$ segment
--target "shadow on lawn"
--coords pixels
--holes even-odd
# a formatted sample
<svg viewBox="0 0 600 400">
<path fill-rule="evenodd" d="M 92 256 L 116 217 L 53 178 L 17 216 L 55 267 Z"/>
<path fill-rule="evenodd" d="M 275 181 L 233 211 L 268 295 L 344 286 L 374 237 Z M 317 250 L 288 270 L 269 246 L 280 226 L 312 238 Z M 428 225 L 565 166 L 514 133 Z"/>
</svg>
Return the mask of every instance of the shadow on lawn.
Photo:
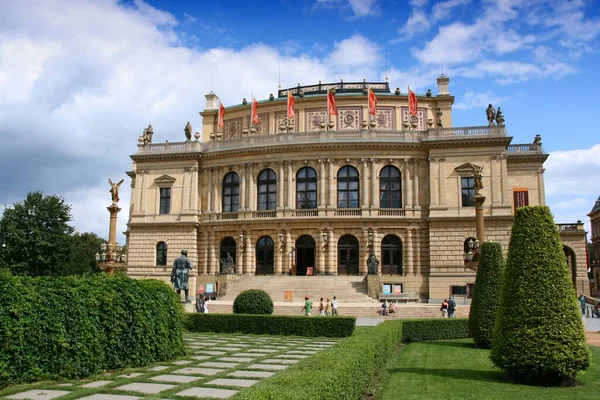
<svg viewBox="0 0 600 400">
<path fill-rule="evenodd" d="M 446 340 L 433 340 L 435 341 L 417 342 L 412 343 L 426 343 L 427 345 L 442 346 L 448 347 L 465 348 L 477 350 L 487 350 L 485 349 L 481 349 L 476 347 L 472 341 L 466 341 Z"/>
<path fill-rule="evenodd" d="M 501 371 L 486 371 L 462 369 L 444 369 L 407 367 L 405 368 L 394 368 L 390 369 L 390 373 L 411 373 L 423 375 L 432 375 L 444 378 L 458 379 L 474 381 L 479 381 L 503 383 L 510 383 L 505 373 Z"/>
</svg>

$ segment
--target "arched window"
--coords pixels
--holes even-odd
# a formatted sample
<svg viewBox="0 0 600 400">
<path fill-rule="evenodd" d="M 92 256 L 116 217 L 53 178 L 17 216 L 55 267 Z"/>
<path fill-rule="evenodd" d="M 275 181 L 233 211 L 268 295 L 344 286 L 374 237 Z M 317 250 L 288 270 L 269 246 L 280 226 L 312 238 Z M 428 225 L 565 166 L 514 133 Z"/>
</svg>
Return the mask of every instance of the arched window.
<svg viewBox="0 0 600 400">
<path fill-rule="evenodd" d="M 156 265 L 159 266 L 166 266 L 167 264 L 167 245 L 166 243 L 161 241 L 157 243 L 156 248 Z"/>
<path fill-rule="evenodd" d="M 382 274 L 402 274 L 402 244 L 400 239 L 394 235 L 388 235 L 383 238 L 381 243 L 382 265 Z"/>
<path fill-rule="evenodd" d="M 338 197 L 337 208 L 359 208 L 359 177 L 357 169 L 351 166 L 344 166 L 339 170 L 337 180 L 337 187 Z"/>
<path fill-rule="evenodd" d="M 359 243 L 355 236 L 349 235 L 343 235 L 338 242 L 338 275 L 353 274 L 359 274 L 359 269 L 358 265 L 359 259 Z"/>
<path fill-rule="evenodd" d="M 402 208 L 401 187 L 401 177 L 400 170 L 394 166 L 387 166 L 381 169 L 379 183 L 380 181 L 380 208 Z"/>
<path fill-rule="evenodd" d="M 259 174 L 257 183 L 258 185 L 258 210 L 275 210 L 276 206 L 277 188 L 277 179 L 274 171 L 270 169 L 265 169 Z"/>
<path fill-rule="evenodd" d="M 222 212 L 226 213 L 229 212 L 238 212 L 239 206 L 239 177 L 237 173 L 233 172 L 228 172 L 225 176 L 223 180 L 222 195 Z"/>
<path fill-rule="evenodd" d="M 296 181 L 296 194 L 297 200 L 296 209 L 315 209 L 317 206 L 317 175 L 315 169 L 308 167 L 303 167 L 297 172 Z"/>
<path fill-rule="evenodd" d="M 219 264 L 221 268 L 221 273 L 230 273 L 230 271 L 225 270 L 232 261 L 234 266 L 236 263 L 236 252 L 237 248 L 236 245 L 236 241 L 231 237 L 225 237 L 221 243 L 220 250 L 220 260 Z M 237 272 L 237 267 L 234 267 L 233 272 Z"/>
<path fill-rule="evenodd" d="M 268 236 L 262 236 L 258 241 L 256 247 L 256 275 L 265 274 L 274 274 L 274 243 L 272 239 Z"/>
</svg>

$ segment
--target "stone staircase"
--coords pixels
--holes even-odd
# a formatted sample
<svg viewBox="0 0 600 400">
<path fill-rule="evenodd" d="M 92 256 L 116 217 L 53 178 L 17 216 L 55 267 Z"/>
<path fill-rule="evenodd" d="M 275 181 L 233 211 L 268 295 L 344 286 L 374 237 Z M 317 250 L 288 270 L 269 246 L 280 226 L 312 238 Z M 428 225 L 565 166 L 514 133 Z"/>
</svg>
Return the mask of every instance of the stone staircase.
<svg viewBox="0 0 600 400">
<path fill-rule="evenodd" d="M 287 276 L 243 276 L 229 287 L 228 293 L 218 300 L 232 302 L 242 291 L 250 289 L 260 289 L 268 293 L 274 302 L 284 302 L 286 291 L 292 291 L 292 302 L 303 302 L 305 296 L 309 296 L 317 305 L 319 298 L 331 299 L 336 296 L 340 307 L 345 303 L 376 303 L 376 301 L 367 296 L 367 288 L 366 277 L 362 276 Z"/>
</svg>

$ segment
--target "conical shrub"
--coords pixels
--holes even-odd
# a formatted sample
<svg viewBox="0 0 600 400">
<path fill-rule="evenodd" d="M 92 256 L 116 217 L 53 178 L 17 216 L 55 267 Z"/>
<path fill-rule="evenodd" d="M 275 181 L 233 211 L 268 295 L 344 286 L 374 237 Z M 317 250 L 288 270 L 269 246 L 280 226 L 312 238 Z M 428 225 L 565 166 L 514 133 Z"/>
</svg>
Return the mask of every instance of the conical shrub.
<svg viewBox="0 0 600 400">
<path fill-rule="evenodd" d="M 469 333 L 477 347 L 490 349 L 492 343 L 494 325 L 499 304 L 500 293 L 504 270 L 504 261 L 502 257 L 502 251 L 500 243 L 486 242 L 481 245 L 481 256 L 477 272 L 476 280 L 473 297 L 471 304 L 468 324 L 469 328 Z"/>
<path fill-rule="evenodd" d="M 567 382 L 573 383 L 577 372 L 589 368 L 590 357 L 575 292 L 561 244 L 560 237 L 548 207 L 532 206 L 518 209 L 512 229 L 506 267 L 490 356 L 493 363 L 516 378 L 524 379 L 537 383 L 558 385 Z"/>
</svg>

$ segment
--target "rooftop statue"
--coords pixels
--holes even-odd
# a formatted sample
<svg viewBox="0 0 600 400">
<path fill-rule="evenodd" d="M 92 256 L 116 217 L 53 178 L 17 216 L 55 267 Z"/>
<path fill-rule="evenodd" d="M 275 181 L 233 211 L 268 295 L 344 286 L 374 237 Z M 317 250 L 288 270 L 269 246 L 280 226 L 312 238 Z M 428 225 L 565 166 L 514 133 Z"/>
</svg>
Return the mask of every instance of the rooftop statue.
<svg viewBox="0 0 600 400">
<path fill-rule="evenodd" d="M 123 179 L 117 183 L 113 183 L 111 179 L 109 177 L 108 181 L 111 186 L 110 192 L 111 194 L 113 204 L 115 204 L 120 200 L 118 190 L 119 192 L 119 187 L 120 187 L 124 180 L 125 179 Z"/>
<path fill-rule="evenodd" d="M 505 119 L 502 112 L 500 107 L 498 107 L 495 120 L 498 126 L 504 126 Z"/>
<path fill-rule="evenodd" d="M 192 127 L 189 121 L 188 121 L 184 129 L 185 134 L 186 138 L 186 140 L 191 140 L 192 135 L 192 131 L 193 131 Z"/>
<path fill-rule="evenodd" d="M 493 104 L 489 104 L 487 109 L 486 110 L 487 119 L 489 123 L 490 127 L 494 125 L 494 121 L 496 117 L 496 113 L 494 107 L 491 105 Z"/>
</svg>

